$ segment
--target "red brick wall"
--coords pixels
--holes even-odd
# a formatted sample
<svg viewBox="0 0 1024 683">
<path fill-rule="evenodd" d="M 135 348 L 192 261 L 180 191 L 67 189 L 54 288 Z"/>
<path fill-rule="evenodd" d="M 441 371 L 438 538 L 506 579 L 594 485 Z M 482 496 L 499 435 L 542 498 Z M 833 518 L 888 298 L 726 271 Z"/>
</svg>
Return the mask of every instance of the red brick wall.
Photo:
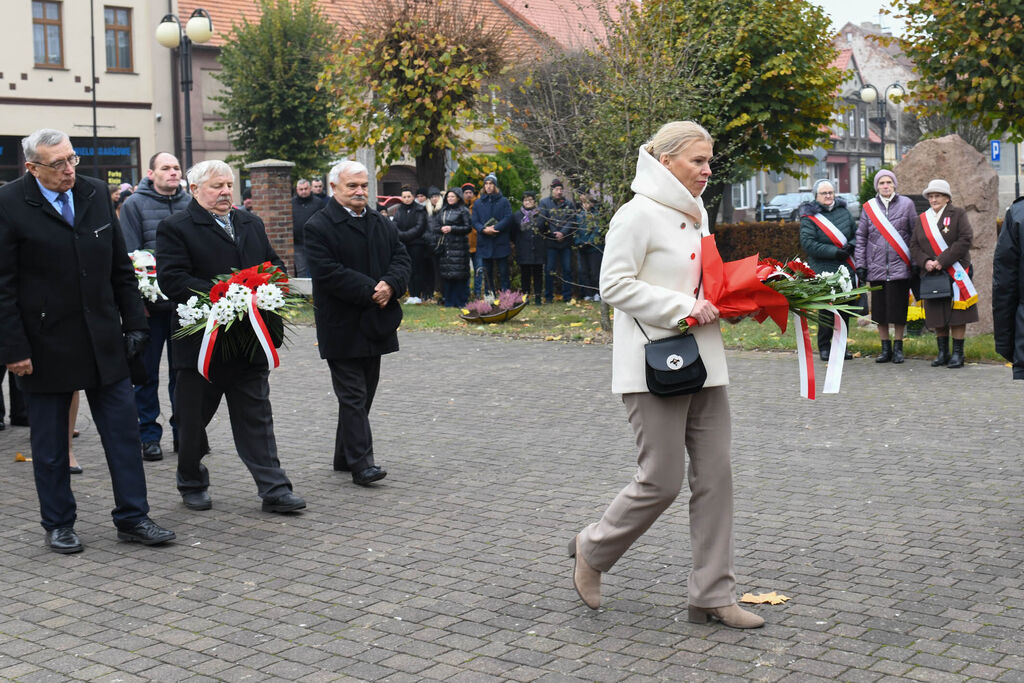
<svg viewBox="0 0 1024 683">
<path fill-rule="evenodd" d="M 294 165 L 290 162 L 267 160 L 249 165 L 252 188 L 253 212 L 263 220 L 272 246 L 285 263 L 290 275 L 294 275 L 294 251 L 292 225 L 292 192 L 291 173 Z"/>
</svg>

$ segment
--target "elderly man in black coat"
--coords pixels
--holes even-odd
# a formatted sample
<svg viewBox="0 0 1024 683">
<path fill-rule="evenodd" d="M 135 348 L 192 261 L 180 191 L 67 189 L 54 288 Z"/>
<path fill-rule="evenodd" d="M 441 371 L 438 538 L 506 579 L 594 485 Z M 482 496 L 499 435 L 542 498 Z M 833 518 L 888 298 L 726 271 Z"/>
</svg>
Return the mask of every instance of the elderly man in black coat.
<svg viewBox="0 0 1024 683">
<path fill-rule="evenodd" d="M 81 552 L 82 544 L 74 529 L 76 504 L 69 481 L 68 413 L 74 391 L 85 390 L 111 474 L 115 503 L 112 513 L 119 539 L 153 545 L 173 540 L 176 535 L 151 521 L 128 361 L 140 356 L 148 338 L 147 325 L 135 275 L 106 185 L 97 180 L 75 175 L 79 160 L 66 133 L 43 128 L 22 140 L 28 173 L 0 190 L 0 359 L 27 395 L 35 481 L 48 548 L 59 553 Z"/>
<path fill-rule="evenodd" d="M 393 223 L 367 206 L 368 176 L 366 166 L 347 159 L 332 167 L 328 181 L 334 193 L 326 208 L 308 221 L 305 227 L 305 241 L 312 279 L 319 353 L 328 362 L 339 407 L 333 469 L 352 473 L 354 483 L 366 486 L 385 477 L 387 471 L 375 464 L 368 416 L 379 380 L 381 355 L 398 350 L 397 329 L 403 317 L 398 298 L 405 292 L 410 273 L 410 258 Z"/>
<path fill-rule="evenodd" d="M 204 430 L 218 408 L 222 396 L 226 398 L 236 450 L 256 481 L 264 512 L 291 512 L 307 507 L 304 500 L 292 492 L 292 486 L 278 460 L 269 393 L 269 367 L 262 353 L 253 358 L 227 357 L 215 350 L 209 368 L 209 381 L 197 370 L 202 335 L 192 335 L 172 341 L 172 369 L 177 371 L 176 406 L 179 435 L 177 486 L 187 508 L 194 510 L 211 509 L 208 469 L 202 464 Z M 173 301 L 184 304 L 196 291 L 208 291 L 217 276 L 269 261 L 283 270 L 283 262 L 272 249 L 261 218 L 251 213 L 232 209 L 233 172 L 224 161 L 212 160 L 198 163 L 187 173 L 192 199 L 186 209 L 163 220 L 157 230 L 157 275 L 162 292 Z"/>
</svg>

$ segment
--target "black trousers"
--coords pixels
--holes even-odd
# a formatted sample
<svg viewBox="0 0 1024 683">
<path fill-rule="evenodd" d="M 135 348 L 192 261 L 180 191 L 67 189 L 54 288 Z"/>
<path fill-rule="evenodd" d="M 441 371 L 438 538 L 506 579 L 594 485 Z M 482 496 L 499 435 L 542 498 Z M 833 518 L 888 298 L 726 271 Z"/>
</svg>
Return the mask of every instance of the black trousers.
<svg viewBox="0 0 1024 683">
<path fill-rule="evenodd" d="M 377 356 L 362 358 L 340 359 L 328 359 L 334 389 L 339 406 L 334 459 L 334 470 L 357 472 L 374 465 L 372 434 L 368 417 L 379 381 L 381 358 Z"/>
<path fill-rule="evenodd" d="M 261 498 L 272 499 L 292 490 L 292 485 L 279 462 L 269 394 L 269 370 L 245 365 L 211 373 L 212 381 L 207 381 L 194 369 L 178 370 L 175 404 L 179 436 L 177 487 L 183 493 L 204 490 L 209 487 L 209 472 L 202 463 L 205 429 L 217 410 L 223 396 L 227 401 L 232 432 L 237 453 L 252 475 Z"/>
<path fill-rule="evenodd" d="M 419 297 L 425 301 L 433 297 L 435 289 L 434 257 L 432 248 L 425 244 L 419 243 L 414 243 L 407 246 L 411 261 L 412 271 L 409 287 L 410 296 Z"/>
<path fill-rule="evenodd" d="M 115 525 L 121 528 L 130 528 L 147 517 L 149 510 L 133 390 L 129 378 L 108 385 L 85 390 L 93 420 L 101 440 L 111 477 L 115 505 L 112 514 Z M 76 519 L 76 505 L 70 482 L 68 444 L 68 416 L 73 392 L 47 393 L 33 393 L 27 395 L 31 426 L 32 462 L 43 527 L 48 530 L 73 526 Z"/>
<path fill-rule="evenodd" d="M 8 377 L 8 383 L 10 398 L 10 417 L 12 424 L 16 422 L 23 425 L 27 423 L 28 417 L 26 402 L 21 391 L 17 386 L 14 373 L 11 373 Z M 6 414 L 6 409 L 3 396 L 2 385 L 4 377 L 7 372 L 6 366 L 0 363 L 0 421 L 2 423 Z"/>
<path fill-rule="evenodd" d="M 535 303 L 540 303 L 542 295 L 544 268 L 544 264 L 523 264 L 519 264 L 521 279 L 521 288 L 524 296 L 528 296 L 532 290 Z"/>
</svg>

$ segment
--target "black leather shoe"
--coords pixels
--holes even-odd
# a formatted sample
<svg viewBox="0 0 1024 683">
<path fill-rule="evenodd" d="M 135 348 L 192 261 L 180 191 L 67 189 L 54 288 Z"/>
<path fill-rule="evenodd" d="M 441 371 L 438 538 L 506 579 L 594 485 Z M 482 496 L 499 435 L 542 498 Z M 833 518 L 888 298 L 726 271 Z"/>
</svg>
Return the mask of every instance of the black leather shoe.
<svg viewBox="0 0 1024 683">
<path fill-rule="evenodd" d="M 148 441 L 142 443 L 142 458 L 146 461 L 158 461 L 163 459 L 163 453 L 159 441 Z"/>
<path fill-rule="evenodd" d="M 117 535 L 119 540 L 130 542 L 138 542 L 148 546 L 157 545 L 174 540 L 176 536 L 174 532 L 161 527 L 147 517 L 133 527 L 123 529 L 119 528 Z"/>
<path fill-rule="evenodd" d="M 853 355 L 850 351 L 846 351 L 844 355 L 844 360 L 849 360 L 853 359 Z"/>
<path fill-rule="evenodd" d="M 76 465 L 74 466 L 69 466 L 69 473 L 72 474 L 82 474 L 84 469 L 80 466 Z"/>
<path fill-rule="evenodd" d="M 306 501 L 292 492 L 289 492 L 272 499 L 265 499 L 262 504 L 262 510 L 266 512 L 290 512 L 300 510 L 306 508 Z"/>
<path fill-rule="evenodd" d="M 820 349 L 819 356 L 822 361 L 828 361 L 830 356 L 830 349 L 828 348 Z"/>
<path fill-rule="evenodd" d="M 76 533 L 72 527 L 65 527 L 52 530 L 46 532 L 46 544 L 52 551 L 62 554 L 69 554 L 81 552 L 83 547 Z"/>
<path fill-rule="evenodd" d="M 182 498 L 183 502 L 188 509 L 195 510 L 208 510 L 212 508 L 212 501 L 210 496 L 206 490 L 193 491 L 182 493 Z"/>
<path fill-rule="evenodd" d="M 353 473 L 353 482 L 358 485 L 367 486 L 386 477 L 388 471 L 375 465 L 367 468 L 357 473 Z"/>
<path fill-rule="evenodd" d="M 0 431 L 4 431 L 6 429 L 6 425 L 3 420 L 0 420 Z"/>
</svg>

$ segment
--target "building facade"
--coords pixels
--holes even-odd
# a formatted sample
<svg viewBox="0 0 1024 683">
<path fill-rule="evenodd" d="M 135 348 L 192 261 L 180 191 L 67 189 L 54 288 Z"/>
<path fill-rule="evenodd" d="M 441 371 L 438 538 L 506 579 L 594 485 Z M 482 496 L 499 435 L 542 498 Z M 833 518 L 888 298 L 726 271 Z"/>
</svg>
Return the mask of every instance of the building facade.
<svg viewBox="0 0 1024 683">
<path fill-rule="evenodd" d="M 0 60 L 0 179 L 10 181 L 25 172 L 20 139 L 42 126 L 66 131 L 82 161 L 78 171 L 111 183 L 137 183 L 147 168 L 149 158 L 155 151 L 173 148 L 172 92 L 155 90 L 154 74 L 168 70 L 170 54 L 151 39 L 158 19 L 153 2 L 145 0 L 95 0 L 9 0 L 5 4 L 5 19 L 10 22 Z"/>
</svg>

